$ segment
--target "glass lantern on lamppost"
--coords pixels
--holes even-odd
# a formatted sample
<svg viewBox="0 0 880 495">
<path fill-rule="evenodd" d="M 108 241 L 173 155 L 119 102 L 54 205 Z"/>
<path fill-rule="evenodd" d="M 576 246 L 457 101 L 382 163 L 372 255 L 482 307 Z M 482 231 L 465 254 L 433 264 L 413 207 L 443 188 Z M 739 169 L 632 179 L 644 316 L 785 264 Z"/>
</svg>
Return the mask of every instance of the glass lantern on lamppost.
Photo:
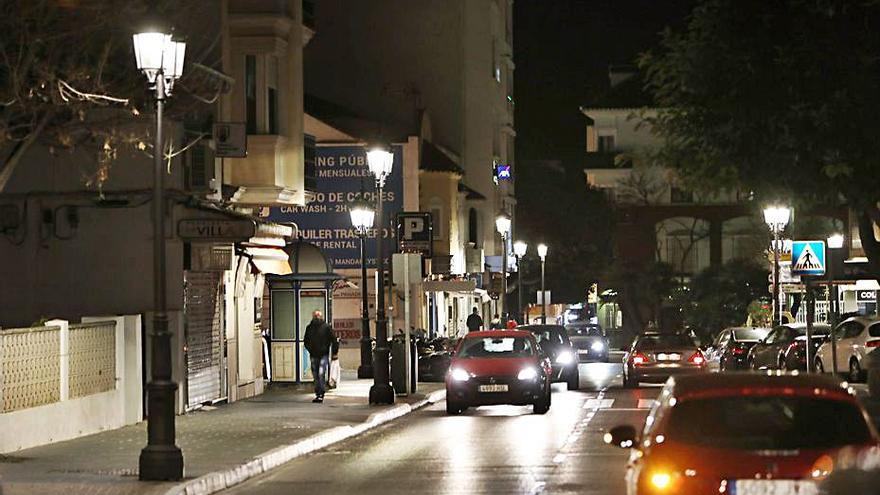
<svg viewBox="0 0 880 495">
<path fill-rule="evenodd" d="M 830 315 L 829 321 L 833 331 L 839 320 L 839 299 L 837 286 L 835 282 L 835 272 L 836 253 L 842 249 L 845 241 L 844 234 L 836 233 L 827 238 L 828 255 L 827 266 L 828 285 L 827 289 L 828 295 L 828 311 Z M 833 375 L 837 373 L 837 337 L 836 332 L 831 331 L 832 370 Z"/>
<path fill-rule="evenodd" d="M 151 336 L 151 378 L 147 386 L 148 444 L 141 452 L 139 460 L 139 479 L 152 481 L 181 480 L 183 475 L 183 458 L 181 450 L 176 446 L 175 419 L 175 392 L 178 385 L 172 380 L 171 335 L 168 324 L 166 282 L 164 174 L 163 108 L 165 99 L 171 96 L 174 83 L 183 73 L 186 43 L 173 40 L 172 35 L 158 30 L 147 30 L 133 35 L 133 42 L 137 67 L 146 77 L 154 92 L 156 112 L 156 127 L 154 149 L 154 182 L 152 204 L 153 242 L 154 315 Z"/>
<path fill-rule="evenodd" d="M 763 209 L 764 219 L 773 236 L 774 273 L 773 276 L 773 317 L 774 324 L 782 324 L 782 308 L 780 302 L 779 278 L 780 244 L 780 237 L 789 222 L 791 214 L 790 208 L 780 205 L 771 205 Z"/>
<path fill-rule="evenodd" d="M 369 231 L 373 228 L 375 217 L 375 211 L 368 201 L 364 201 L 362 192 L 360 198 L 350 206 L 349 210 L 351 222 L 359 237 L 360 243 L 361 285 L 362 321 L 362 335 L 360 341 L 361 364 L 358 369 L 358 378 L 373 378 L 372 349 L 370 334 L 368 300 L 368 287 L 367 268 L 365 248 L 365 240 Z"/>
<path fill-rule="evenodd" d="M 523 241 L 516 241 L 513 246 L 513 249 L 517 264 L 517 282 L 518 304 L 518 311 L 522 324 L 528 324 L 527 312 L 525 311 L 523 307 L 522 264 L 522 260 L 526 253 L 529 246 Z"/>
<path fill-rule="evenodd" d="M 507 283 L 507 273 L 508 269 L 507 264 L 508 259 L 507 248 L 507 241 L 509 237 L 511 228 L 511 218 L 503 213 L 496 217 L 495 222 L 497 231 L 500 235 L 502 240 L 502 289 L 499 301 L 501 312 L 505 321 L 509 318 L 506 305 Z"/>
<path fill-rule="evenodd" d="M 390 150 L 384 147 L 374 147 L 367 152 L 368 167 L 375 179 L 377 197 L 376 222 L 378 226 L 376 244 L 376 267 L 378 283 L 377 292 L 376 341 L 373 364 L 373 372 L 374 384 L 370 387 L 369 400 L 370 404 L 390 404 L 394 402 L 395 393 L 390 383 L 389 357 L 390 351 L 387 337 L 388 329 L 385 304 L 383 242 L 384 238 L 383 199 L 383 190 L 385 182 L 392 170 L 394 155 Z"/>
<path fill-rule="evenodd" d="M 548 251 L 548 246 L 541 242 L 537 247 L 537 251 L 541 262 L 541 304 L 542 302 L 541 316 L 542 324 L 546 324 L 546 314 L 547 300 L 545 286 L 545 262 Z"/>
</svg>

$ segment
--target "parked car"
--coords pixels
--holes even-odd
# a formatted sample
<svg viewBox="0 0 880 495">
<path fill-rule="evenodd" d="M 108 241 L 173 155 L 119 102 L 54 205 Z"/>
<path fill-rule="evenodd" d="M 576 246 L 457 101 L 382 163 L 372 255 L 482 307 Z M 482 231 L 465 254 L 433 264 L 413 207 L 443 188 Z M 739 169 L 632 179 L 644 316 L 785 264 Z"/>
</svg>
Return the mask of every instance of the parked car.
<svg viewBox="0 0 880 495">
<path fill-rule="evenodd" d="M 760 340 L 766 337 L 770 330 L 769 328 L 745 327 L 733 327 L 721 331 L 713 342 L 704 352 L 708 368 L 712 371 L 743 370 L 748 368 L 747 357 L 750 349 Z"/>
<path fill-rule="evenodd" d="M 450 363 L 452 358 L 451 352 L 454 347 L 453 340 L 445 339 L 423 340 L 417 341 L 418 357 L 418 376 L 420 381 L 433 382 L 439 382 L 444 380 Z"/>
<path fill-rule="evenodd" d="M 757 370 L 761 369 L 794 370 L 806 370 L 806 324 L 790 323 L 784 325 L 776 326 L 765 338 L 754 345 L 748 355 L 749 368 Z M 830 331 L 830 326 L 826 324 L 814 324 L 811 338 L 811 355 L 815 356 L 819 347 L 826 339 Z"/>
<path fill-rule="evenodd" d="M 578 360 L 576 356 L 576 351 L 564 327 L 560 325 L 524 325 L 517 328 L 532 333 L 543 350 L 551 360 L 553 366 L 551 382 L 566 382 L 568 390 L 577 390 L 579 386 Z"/>
<path fill-rule="evenodd" d="M 833 334 L 836 341 L 837 370 L 841 373 L 847 372 L 849 381 L 858 382 L 864 381 L 866 377 L 865 357 L 873 350 L 880 347 L 880 320 L 876 317 L 871 318 L 858 316 L 846 319 L 836 327 Z M 830 339 L 818 349 L 815 360 L 816 370 L 820 372 L 832 372 L 832 351 Z"/>
<path fill-rule="evenodd" d="M 863 448 L 880 444 L 880 440 L 861 405 L 840 380 L 825 376 L 727 373 L 696 376 L 677 376 L 670 378 L 648 416 L 640 435 L 632 425 L 617 426 L 604 435 L 606 443 L 633 450 L 627 466 L 626 479 L 628 494 L 818 494 L 818 484 L 834 470 L 834 457 L 841 448 Z"/>
<path fill-rule="evenodd" d="M 609 352 L 609 342 L 603 330 L 598 324 L 592 323 L 573 323 L 565 326 L 565 329 L 576 351 L 579 362 L 587 362 L 591 361 L 608 362 Z"/>
<path fill-rule="evenodd" d="M 532 404 L 534 414 L 544 414 L 549 410 L 551 403 L 550 377 L 552 370 L 549 358 L 540 352 L 537 341 L 531 332 L 515 330 L 495 330 L 491 331 L 472 332 L 460 341 L 454 353 L 446 379 L 447 403 L 447 414 L 459 414 L 469 407 L 485 405 L 506 404 L 521 405 Z"/>
<path fill-rule="evenodd" d="M 635 387 L 641 382 L 663 382 L 672 375 L 690 373 L 703 373 L 707 370 L 705 357 L 692 338 L 686 334 L 655 333 L 651 332 L 638 336 L 625 356 L 623 362 L 623 381 L 624 387 Z"/>
</svg>

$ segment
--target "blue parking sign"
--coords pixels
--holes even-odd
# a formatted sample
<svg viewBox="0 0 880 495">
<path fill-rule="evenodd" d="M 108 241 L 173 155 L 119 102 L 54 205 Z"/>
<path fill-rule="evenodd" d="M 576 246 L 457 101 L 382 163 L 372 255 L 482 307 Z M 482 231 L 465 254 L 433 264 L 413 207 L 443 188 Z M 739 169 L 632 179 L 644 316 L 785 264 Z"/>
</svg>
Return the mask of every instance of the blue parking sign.
<svg viewBox="0 0 880 495">
<path fill-rule="evenodd" d="M 794 241 L 792 244 L 792 269 L 791 271 L 793 275 L 824 275 L 826 270 L 825 245 L 825 241 Z"/>
</svg>

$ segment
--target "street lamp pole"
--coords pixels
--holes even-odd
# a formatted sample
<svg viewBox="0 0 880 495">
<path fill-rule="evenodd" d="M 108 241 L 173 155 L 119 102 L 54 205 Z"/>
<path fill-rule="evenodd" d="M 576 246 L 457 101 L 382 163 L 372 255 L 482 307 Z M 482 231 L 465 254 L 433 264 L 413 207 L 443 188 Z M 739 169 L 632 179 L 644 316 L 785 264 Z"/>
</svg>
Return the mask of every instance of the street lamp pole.
<svg viewBox="0 0 880 495">
<path fill-rule="evenodd" d="M 788 207 L 779 205 L 771 205 L 763 209 L 764 218 L 773 235 L 774 272 L 773 277 L 774 281 L 773 286 L 773 319 L 775 324 L 783 325 L 782 314 L 782 310 L 780 302 L 779 274 L 780 270 L 780 258 L 779 254 L 780 246 L 780 238 L 786 227 L 790 219 L 791 210 Z"/>
<path fill-rule="evenodd" d="M 171 93 L 174 83 L 182 74 L 186 43 L 173 41 L 170 34 L 150 31 L 134 34 L 133 41 L 138 69 L 144 73 L 155 92 L 156 116 L 156 128 L 154 148 L 153 220 L 153 259 L 154 303 L 153 327 L 151 334 L 151 379 L 147 385 L 148 443 L 141 451 L 139 459 L 139 479 L 154 481 L 180 480 L 183 476 L 183 457 L 181 449 L 176 446 L 175 415 L 175 392 L 178 387 L 172 378 L 171 337 L 167 312 L 165 233 L 163 110 L 165 100 Z"/>
<path fill-rule="evenodd" d="M 542 324 L 546 324 L 546 310 L 547 304 L 545 286 L 545 262 L 548 251 L 548 246 L 542 243 L 537 246 L 538 253 L 541 263 L 541 297 L 542 303 L 541 314 Z"/>
<path fill-rule="evenodd" d="M 385 180 L 391 172 L 393 164 L 393 152 L 383 148 L 375 148 L 367 152 L 368 167 L 376 180 L 377 204 L 376 213 L 378 229 L 376 249 L 377 261 L 376 259 L 378 285 L 377 290 L 376 345 L 373 370 L 374 383 L 371 387 L 369 393 L 369 404 L 390 404 L 394 403 L 395 396 L 393 388 L 390 383 L 389 357 L 390 353 L 387 336 L 387 319 L 385 305 L 383 244 L 384 240 L 383 203 L 382 195 Z"/>
<path fill-rule="evenodd" d="M 502 292 L 500 301 L 501 313 L 505 319 L 509 319 L 507 300 L 507 273 L 508 269 L 507 260 L 507 239 L 510 232 L 511 224 L 511 219 L 505 214 L 500 214 L 496 219 L 496 229 L 501 236 L 502 242 Z"/>
<path fill-rule="evenodd" d="M 518 307 L 518 311 L 519 315 L 522 319 L 522 324 L 528 324 L 527 314 L 523 307 L 523 297 L 522 274 L 523 267 L 522 264 L 522 260 L 527 251 L 528 245 L 522 241 L 515 242 L 513 247 L 517 262 L 517 279 Z"/>
<path fill-rule="evenodd" d="M 830 314 L 831 328 L 832 373 L 836 375 L 838 371 L 837 360 L 837 344 L 836 327 L 839 318 L 838 311 L 838 297 L 834 271 L 835 261 L 835 251 L 842 248 L 845 240 L 842 234 L 838 233 L 827 237 L 828 253 L 828 288 L 829 306 L 828 310 Z"/>
<path fill-rule="evenodd" d="M 370 337 L 368 298 L 368 287 L 367 266 L 365 248 L 365 242 L 367 234 L 374 225 L 375 211 L 365 199 L 362 190 L 360 199 L 352 205 L 349 210 L 352 223 L 356 230 L 360 241 L 360 257 L 361 271 L 362 335 L 360 341 L 360 351 L 361 363 L 358 369 L 358 378 L 373 378 L 372 353 L 372 347 Z"/>
</svg>

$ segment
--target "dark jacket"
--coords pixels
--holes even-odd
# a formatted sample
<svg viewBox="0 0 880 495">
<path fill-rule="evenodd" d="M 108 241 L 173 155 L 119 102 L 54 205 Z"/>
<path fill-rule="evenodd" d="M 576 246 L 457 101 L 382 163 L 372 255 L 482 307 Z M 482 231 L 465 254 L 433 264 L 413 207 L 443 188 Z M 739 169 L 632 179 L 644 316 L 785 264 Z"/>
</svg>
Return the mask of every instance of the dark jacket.
<svg viewBox="0 0 880 495">
<path fill-rule="evenodd" d="M 313 319 L 306 328 L 304 339 L 304 343 L 305 347 L 313 357 L 318 358 L 330 354 L 331 350 L 336 344 L 336 338 L 331 327 L 325 321 L 318 319 Z"/>
<path fill-rule="evenodd" d="M 475 313 L 471 313 L 466 321 L 466 325 L 469 331 L 475 331 L 479 330 L 483 325 L 483 320 L 479 315 Z"/>
</svg>

